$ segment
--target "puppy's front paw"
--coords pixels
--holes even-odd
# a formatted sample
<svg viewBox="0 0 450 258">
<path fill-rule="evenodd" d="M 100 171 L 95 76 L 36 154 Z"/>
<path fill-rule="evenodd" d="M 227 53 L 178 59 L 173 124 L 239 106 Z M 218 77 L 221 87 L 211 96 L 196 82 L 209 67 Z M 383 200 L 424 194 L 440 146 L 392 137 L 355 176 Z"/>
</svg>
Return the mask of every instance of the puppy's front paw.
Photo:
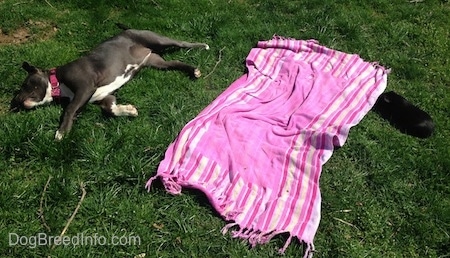
<svg viewBox="0 0 450 258">
<path fill-rule="evenodd" d="M 205 50 L 209 50 L 210 48 L 208 44 L 204 44 Z"/>
<path fill-rule="evenodd" d="M 197 78 L 201 77 L 201 73 L 199 69 L 196 68 L 194 71 L 194 77 Z"/>
<path fill-rule="evenodd" d="M 55 137 L 56 142 L 57 141 L 61 141 L 62 140 L 64 136 L 63 133 L 62 133 L 58 130 L 57 132 L 56 130 Z"/>
<path fill-rule="evenodd" d="M 138 116 L 138 112 L 136 108 L 132 105 L 115 105 L 112 110 L 115 116 L 129 116 L 136 117 Z"/>
<path fill-rule="evenodd" d="M 136 117 L 138 116 L 138 111 L 135 106 L 131 105 L 125 105 L 124 110 L 125 108 L 124 113 L 125 113 L 129 116 Z"/>
</svg>

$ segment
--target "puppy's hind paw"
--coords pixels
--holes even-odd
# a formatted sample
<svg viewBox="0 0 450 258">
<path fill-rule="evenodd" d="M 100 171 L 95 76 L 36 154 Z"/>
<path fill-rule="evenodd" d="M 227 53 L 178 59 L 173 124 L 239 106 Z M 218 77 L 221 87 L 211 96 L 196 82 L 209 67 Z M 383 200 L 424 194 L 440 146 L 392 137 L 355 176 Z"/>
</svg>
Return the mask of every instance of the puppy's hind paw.
<svg viewBox="0 0 450 258">
<path fill-rule="evenodd" d="M 138 116 L 138 111 L 135 106 L 131 105 L 125 105 L 125 109 L 124 111 L 126 112 L 124 112 L 127 116 L 136 117 Z"/>
<path fill-rule="evenodd" d="M 194 77 L 197 78 L 201 77 L 201 72 L 197 67 L 194 71 Z"/>
<path fill-rule="evenodd" d="M 54 137 L 56 141 L 61 141 L 63 139 L 64 135 L 65 134 L 61 133 L 58 129 L 58 131 L 56 131 L 55 136 L 56 137 Z"/>
</svg>

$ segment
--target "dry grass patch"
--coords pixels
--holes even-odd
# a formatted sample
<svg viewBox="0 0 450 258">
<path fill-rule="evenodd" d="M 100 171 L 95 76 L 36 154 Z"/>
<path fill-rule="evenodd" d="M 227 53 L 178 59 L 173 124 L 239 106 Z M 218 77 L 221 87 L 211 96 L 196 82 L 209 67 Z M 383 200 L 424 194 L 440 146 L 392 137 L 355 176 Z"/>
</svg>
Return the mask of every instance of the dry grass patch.
<svg viewBox="0 0 450 258">
<path fill-rule="evenodd" d="M 55 35 L 58 29 L 56 26 L 46 22 L 29 20 L 25 25 L 14 30 L 10 31 L 3 31 L 0 27 L 0 45 L 22 44 L 27 42 L 30 40 L 46 40 L 50 38 Z"/>
</svg>

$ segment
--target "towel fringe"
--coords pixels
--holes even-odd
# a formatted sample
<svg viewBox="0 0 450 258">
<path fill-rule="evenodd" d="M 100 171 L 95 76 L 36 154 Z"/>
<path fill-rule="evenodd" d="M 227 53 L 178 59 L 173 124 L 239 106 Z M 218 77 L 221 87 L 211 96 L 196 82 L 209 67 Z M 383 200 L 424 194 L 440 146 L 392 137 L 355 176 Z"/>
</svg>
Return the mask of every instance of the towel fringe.
<svg viewBox="0 0 450 258">
<path fill-rule="evenodd" d="M 230 200 L 226 200 L 228 201 L 222 201 L 218 208 L 223 211 L 223 217 L 224 217 L 226 221 L 235 221 L 236 217 L 244 211 L 243 207 L 239 208 L 235 208 L 232 201 Z"/>
<path fill-rule="evenodd" d="M 241 211 L 231 211 L 227 213 L 224 216 L 226 220 L 232 220 L 241 213 L 243 212 Z"/>
<path fill-rule="evenodd" d="M 153 182 L 158 176 L 158 175 L 151 177 L 147 182 L 145 186 L 145 187 L 149 193 L 151 186 L 151 185 Z"/>
<path fill-rule="evenodd" d="M 238 237 L 245 239 L 249 239 L 253 231 L 253 229 L 244 229 L 243 231 Z"/>
<path fill-rule="evenodd" d="M 307 243 L 307 249 L 305 251 L 304 258 L 312 258 L 314 254 L 315 250 L 314 244 L 312 243 Z"/>
<path fill-rule="evenodd" d="M 176 182 L 175 182 L 174 178 L 170 177 L 163 177 L 162 180 L 166 190 L 168 192 L 171 194 L 175 195 L 180 194 L 182 189 L 181 185 L 180 185 Z"/>
<path fill-rule="evenodd" d="M 154 180 L 158 178 L 158 177 L 162 177 L 162 181 L 165 188 L 169 193 L 176 195 L 176 194 L 180 194 L 182 189 L 181 185 L 176 182 L 175 181 L 173 177 L 169 177 L 164 175 L 157 175 L 152 177 L 146 182 L 145 188 L 149 191 Z"/>
<path fill-rule="evenodd" d="M 275 230 L 274 231 L 267 233 L 266 233 L 262 235 L 260 240 L 259 243 L 263 244 L 269 242 L 272 238 L 281 233 L 283 233 L 283 231 L 279 231 Z"/>
<path fill-rule="evenodd" d="M 232 230 L 231 234 L 233 238 L 237 238 L 246 239 L 252 248 L 256 247 L 259 244 L 264 244 L 268 242 L 277 235 L 282 233 L 286 233 L 286 231 L 275 230 L 270 232 L 263 232 L 250 228 L 241 227 L 237 230 Z M 306 250 L 305 250 L 303 258 L 312 258 L 315 251 L 314 243 L 305 243 L 307 246 Z M 290 234 L 283 247 L 278 250 L 279 254 L 284 254 L 291 242 L 294 235 Z M 221 232 L 224 236 L 232 227 L 239 226 L 239 224 L 235 222 L 231 222 L 233 223 L 229 223 L 222 228 Z"/>
<path fill-rule="evenodd" d="M 275 33 L 272 37 L 273 40 L 283 40 L 290 39 L 283 36 L 280 36 L 276 34 Z"/>
<path fill-rule="evenodd" d="M 224 236 L 228 231 L 229 229 L 239 224 L 237 223 L 230 223 L 226 225 L 222 228 L 221 232 Z"/>
<path fill-rule="evenodd" d="M 281 254 L 285 254 L 284 253 L 288 247 L 291 242 L 293 236 L 290 234 L 284 246 L 280 249 L 279 250 L 278 252 Z"/>
<path fill-rule="evenodd" d="M 307 245 L 305 252 L 304 250 L 304 254 L 303 258 L 312 258 L 314 254 L 315 250 L 314 244 L 312 242 L 310 243 L 306 243 L 305 241 L 306 247 Z M 279 253 L 281 254 L 285 254 L 284 253 L 290 244 L 294 236 L 292 235 L 290 235 L 288 239 L 287 238 L 285 245 L 284 244 L 283 248 L 279 249 Z"/>
<path fill-rule="evenodd" d="M 386 68 L 379 64 L 379 62 L 371 62 L 371 64 L 374 68 L 378 69 L 382 69 L 384 75 L 385 73 L 386 75 L 391 73 L 391 68 Z"/>
<path fill-rule="evenodd" d="M 259 242 L 263 234 L 260 230 L 256 230 L 248 239 L 249 242 L 252 248 L 254 248 Z"/>
<path fill-rule="evenodd" d="M 233 238 L 237 238 L 242 234 L 245 229 L 245 228 L 242 227 L 238 230 L 233 230 L 231 233 L 231 234 Z"/>
</svg>

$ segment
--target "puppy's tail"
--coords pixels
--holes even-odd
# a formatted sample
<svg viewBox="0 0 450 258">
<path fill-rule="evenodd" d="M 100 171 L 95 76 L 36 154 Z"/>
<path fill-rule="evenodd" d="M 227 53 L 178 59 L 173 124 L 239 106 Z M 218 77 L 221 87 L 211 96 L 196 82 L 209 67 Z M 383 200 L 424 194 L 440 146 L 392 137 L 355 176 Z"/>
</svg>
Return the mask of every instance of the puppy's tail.
<svg viewBox="0 0 450 258">
<path fill-rule="evenodd" d="M 121 29 L 124 30 L 126 30 L 131 29 L 129 27 L 121 23 L 116 23 L 116 26 Z"/>
</svg>

